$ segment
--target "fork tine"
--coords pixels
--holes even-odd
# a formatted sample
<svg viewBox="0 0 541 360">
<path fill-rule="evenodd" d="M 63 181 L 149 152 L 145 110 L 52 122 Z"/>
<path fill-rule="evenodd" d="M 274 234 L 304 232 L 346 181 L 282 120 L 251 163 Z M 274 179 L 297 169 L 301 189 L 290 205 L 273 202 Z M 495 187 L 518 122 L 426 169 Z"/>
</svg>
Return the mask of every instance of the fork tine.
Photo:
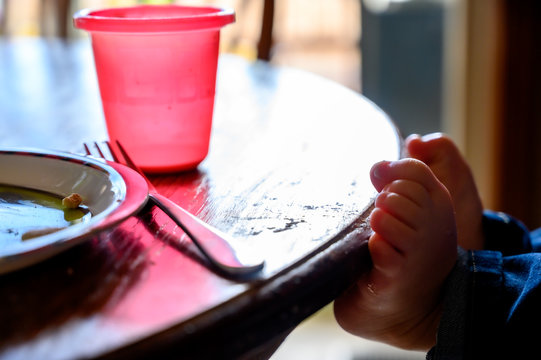
<svg viewBox="0 0 541 360">
<path fill-rule="evenodd" d="M 118 163 L 122 163 L 121 162 L 117 154 L 113 149 L 112 144 L 111 145 L 110 141 L 106 141 L 105 144 L 109 151 L 114 161 Z"/>
<path fill-rule="evenodd" d="M 86 144 L 88 143 L 83 143 L 84 148 L 86 153 L 86 155 L 92 155 L 92 154 L 88 145 Z"/>
<path fill-rule="evenodd" d="M 104 159 L 107 159 L 103 152 L 102 151 L 98 143 L 99 142 L 94 141 L 94 146 L 97 150 L 98 152 L 100 157 Z"/>
<path fill-rule="evenodd" d="M 125 149 L 117 139 L 116 142 L 116 147 L 120 152 L 123 158 L 124 158 L 124 162 L 119 162 L 129 167 L 139 173 L 146 181 L 148 185 L 150 191 L 154 191 L 157 192 L 154 185 L 152 183 L 147 177 L 143 171 L 136 165 L 130 157 Z M 115 152 L 113 148 L 111 147 L 110 146 L 111 154 Z"/>
<path fill-rule="evenodd" d="M 89 143 L 83 143 L 84 150 L 87 156 L 92 156 L 92 157 L 109 161 L 116 161 L 114 154 L 109 148 L 108 144 L 106 149 L 101 145 L 100 147 L 100 143 L 96 141 Z"/>
<path fill-rule="evenodd" d="M 128 166 L 142 174 L 143 174 L 142 170 L 137 166 L 129 156 L 124 148 L 118 140 L 116 140 L 116 144 L 121 153 L 125 160 L 127 165 Z"/>
</svg>

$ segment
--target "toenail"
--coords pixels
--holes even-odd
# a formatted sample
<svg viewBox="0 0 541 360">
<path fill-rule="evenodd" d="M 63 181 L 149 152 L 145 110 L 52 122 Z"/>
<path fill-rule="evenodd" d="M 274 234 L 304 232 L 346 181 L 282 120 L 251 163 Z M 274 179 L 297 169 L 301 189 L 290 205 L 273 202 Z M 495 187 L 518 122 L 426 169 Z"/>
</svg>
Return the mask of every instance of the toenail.
<svg viewBox="0 0 541 360">
<path fill-rule="evenodd" d="M 382 166 L 388 166 L 389 162 L 390 161 L 383 161 L 376 164 L 373 169 L 373 176 L 378 179 L 383 179 Z"/>
</svg>

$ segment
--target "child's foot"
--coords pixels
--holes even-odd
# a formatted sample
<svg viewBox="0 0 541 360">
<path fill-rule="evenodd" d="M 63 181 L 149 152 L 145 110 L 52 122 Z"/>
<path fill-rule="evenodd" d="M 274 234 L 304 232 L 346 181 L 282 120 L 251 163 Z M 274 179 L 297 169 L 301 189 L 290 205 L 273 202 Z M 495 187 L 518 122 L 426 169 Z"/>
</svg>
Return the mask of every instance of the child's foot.
<svg viewBox="0 0 541 360">
<path fill-rule="evenodd" d="M 482 216 L 483 208 L 471 170 L 455 145 L 450 138 L 442 134 L 437 133 L 421 137 L 417 135 L 411 135 L 406 140 L 406 147 L 410 156 L 427 164 L 439 180 L 446 186 L 450 193 L 455 207 L 458 236 L 458 244 L 467 249 L 482 249 L 484 245 L 484 239 L 482 227 Z"/>
<path fill-rule="evenodd" d="M 379 193 L 369 221 L 374 232 L 368 244 L 374 266 L 350 291 L 335 301 L 335 315 L 341 326 L 348 331 L 359 336 L 388 343 L 402 348 L 427 350 L 435 344 L 437 329 L 441 312 L 441 293 L 444 281 L 456 262 L 456 228 L 452 201 L 447 189 L 435 176 L 426 164 L 414 159 L 405 159 L 400 161 L 378 163 L 371 170 L 372 181 Z"/>
</svg>

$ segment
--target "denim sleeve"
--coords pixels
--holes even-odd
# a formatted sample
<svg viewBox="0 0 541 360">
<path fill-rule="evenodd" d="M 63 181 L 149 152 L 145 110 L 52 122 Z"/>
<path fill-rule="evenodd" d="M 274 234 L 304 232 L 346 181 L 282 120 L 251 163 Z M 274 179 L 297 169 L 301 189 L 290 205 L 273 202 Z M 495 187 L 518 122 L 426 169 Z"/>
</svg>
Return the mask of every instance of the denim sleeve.
<svg viewBox="0 0 541 360">
<path fill-rule="evenodd" d="M 532 239 L 528 230 L 520 221 L 504 213 L 499 212 L 485 211 L 482 220 L 485 239 L 485 249 L 490 250 L 499 251 L 505 256 L 527 253 L 534 251 L 534 247 L 532 243 Z"/>
<path fill-rule="evenodd" d="M 468 281 L 468 253 L 459 247 L 457 263 L 445 283 L 443 310 L 438 330 L 436 346 L 429 351 L 426 358 L 429 360 L 447 360 L 464 359 L 465 349 L 465 320 L 466 316 Z"/>
<path fill-rule="evenodd" d="M 538 237 L 536 231 L 530 234 L 523 225 L 506 215 L 499 213 L 486 213 L 484 223 L 488 250 L 476 251 L 466 251 L 459 248 L 459 256 L 455 267 L 447 280 L 444 295 L 443 311 L 437 336 L 437 345 L 428 352 L 427 359 L 433 360 L 450 359 L 462 359 L 539 358 L 541 354 L 541 345 L 537 330 L 541 325 L 541 253 L 534 252 L 538 248 L 536 244 Z"/>
</svg>

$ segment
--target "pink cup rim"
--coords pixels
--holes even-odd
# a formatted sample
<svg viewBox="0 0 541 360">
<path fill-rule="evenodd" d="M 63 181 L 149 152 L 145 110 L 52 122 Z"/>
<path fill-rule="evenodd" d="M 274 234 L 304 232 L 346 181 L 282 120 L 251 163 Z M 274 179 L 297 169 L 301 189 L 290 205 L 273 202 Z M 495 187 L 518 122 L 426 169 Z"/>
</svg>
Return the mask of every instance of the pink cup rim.
<svg viewBox="0 0 541 360">
<path fill-rule="evenodd" d="M 98 10 L 83 9 L 75 13 L 73 17 L 74 27 L 91 32 L 110 32 L 133 33 L 164 32 L 169 32 L 203 30 L 218 29 L 235 21 L 235 12 L 231 9 L 208 6 L 201 7 L 195 6 L 163 5 L 139 5 L 141 6 L 121 7 Z"/>
</svg>

